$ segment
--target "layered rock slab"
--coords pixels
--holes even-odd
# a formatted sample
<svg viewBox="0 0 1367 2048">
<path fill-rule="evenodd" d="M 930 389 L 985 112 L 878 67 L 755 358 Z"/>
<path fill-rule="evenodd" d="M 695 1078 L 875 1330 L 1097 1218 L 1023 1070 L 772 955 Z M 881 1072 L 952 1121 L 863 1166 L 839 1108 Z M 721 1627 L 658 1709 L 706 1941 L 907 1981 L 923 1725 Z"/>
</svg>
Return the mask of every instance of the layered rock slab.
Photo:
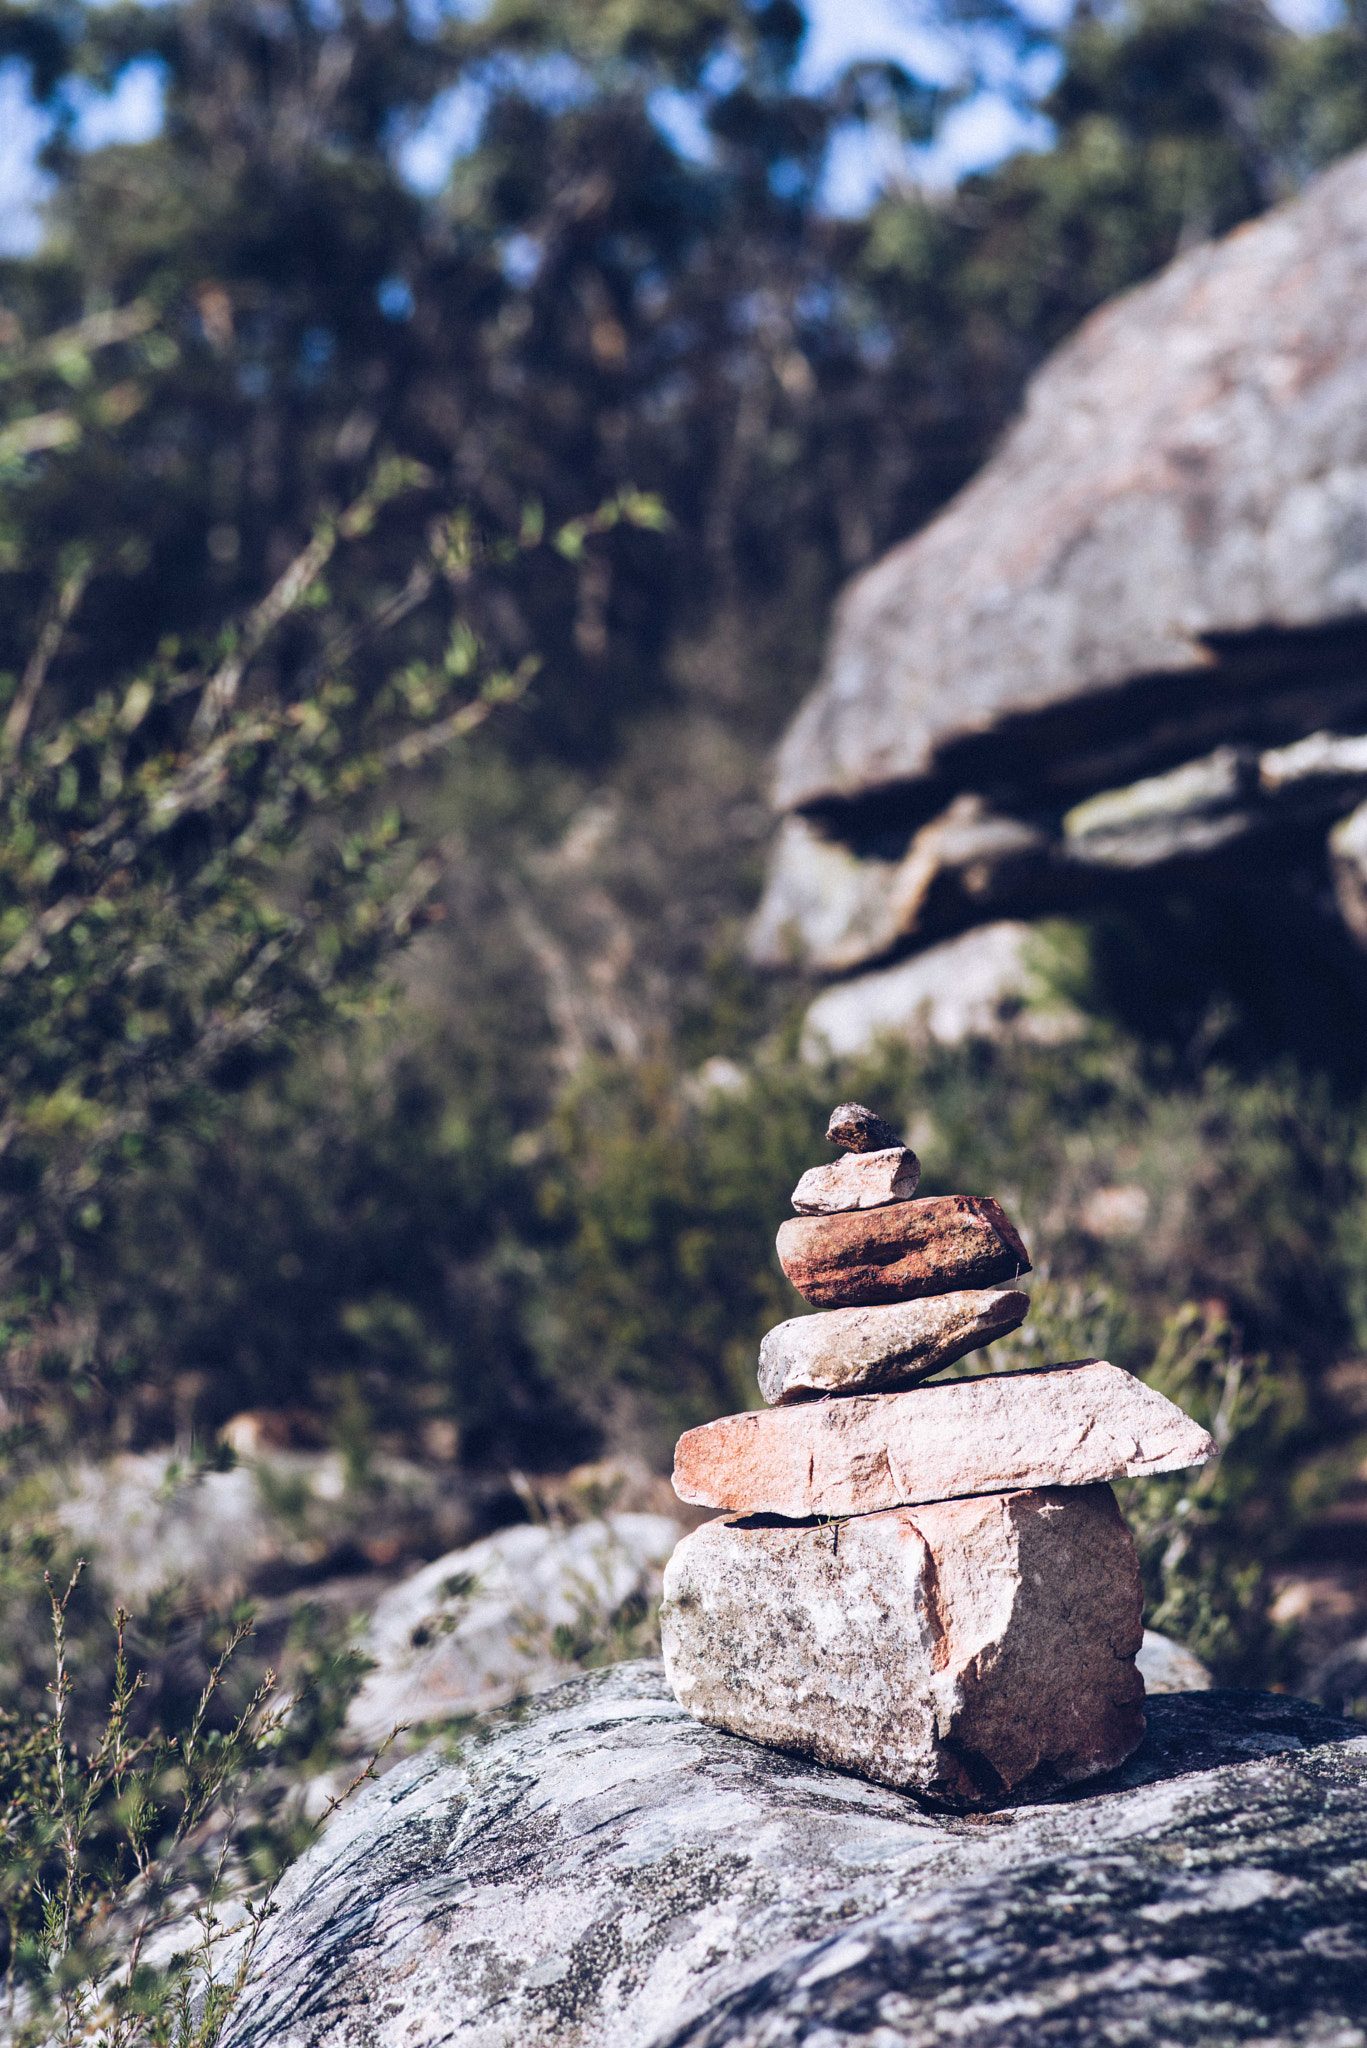
<svg viewBox="0 0 1367 2048">
<path fill-rule="evenodd" d="M 816 1516 L 860 1516 L 903 1505 L 1042 1486 L 1087 1486 L 1125 1476 L 1146 1476 L 1202 1464 L 1217 1453 L 1212 1437 L 1164 1396 L 1106 1361 L 1093 1361 L 921 1386 L 906 1392 L 807 1402 L 718 1419 L 682 1435 L 676 1448 L 673 1485 L 682 1500 L 739 1514 L 770 1514 L 797 1521 Z"/>
<path fill-rule="evenodd" d="M 1310 184 L 1301 196 L 1220 240 L 1203 243 L 1090 316 L 1032 380 L 1021 416 L 995 455 L 942 514 L 849 585 L 840 600 L 823 684 L 800 709 L 778 752 L 775 804 L 783 811 L 922 782 L 959 770 L 983 788 L 1033 767 L 1045 790 L 1149 774 L 1219 738 L 1286 736 L 1288 680 L 1300 681 L 1317 724 L 1362 711 L 1361 656 L 1333 638 L 1289 651 L 1289 628 L 1342 627 L 1367 612 L 1359 527 L 1367 507 L 1367 151 L 1359 151 Z"/>
<path fill-rule="evenodd" d="M 908 1202 L 848 1214 L 792 1217 L 781 1223 L 775 1243 L 784 1274 L 806 1299 L 821 1308 L 889 1303 L 947 1291 L 986 1287 L 1013 1280 L 1031 1269 L 1027 1249 L 997 1203 L 992 1198 L 955 1195 Z"/>
<path fill-rule="evenodd" d="M 1077 1782 L 1117 1766 L 1142 1740 L 1144 1686 L 1133 1661 L 1142 1641 L 1142 1593 L 1135 1547 L 1108 1486 L 1014 1492 L 905 1508 L 831 1524 L 707 1524 L 679 1544 L 666 1570 L 661 1627 L 665 1666 L 676 1697 L 696 1718 L 960 1809 L 990 1805 L 1033 1785 Z"/>
<path fill-rule="evenodd" d="M 853 1153 L 827 1165 L 812 1168 L 802 1175 L 792 1195 L 792 1206 L 799 1215 L 852 1212 L 912 1200 L 920 1180 L 920 1164 L 915 1154 L 902 1146 L 863 1153 Z"/>
<path fill-rule="evenodd" d="M 838 1309 L 791 1318 L 770 1330 L 761 1341 L 758 1368 L 759 1387 L 767 1403 L 777 1405 L 819 1397 L 908 1388 L 1019 1326 L 1029 1309 L 1029 1297 L 1018 1290 L 965 1290 L 887 1305 Z"/>
<path fill-rule="evenodd" d="M 1151 1700 L 1142 1747 L 1103 1784 L 979 1821 L 927 1813 L 913 1797 L 771 1751 L 691 1720 L 670 1696 L 658 1663 L 598 1671 L 541 1696 L 458 1752 L 437 1744 L 362 1791 L 284 1878 L 220 2048 L 407 2048 L 444 2041 L 513 2048 L 837 2048 L 1039 2048 L 1041 2043 L 1122 2041 L 1132 2048 L 1274 2040 L 1288 2048 L 1352 2042 L 1361 2030 L 1367 1920 L 1367 1738 L 1361 1728 L 1290 1697 L 1220 1691 Z"/>
</svg>

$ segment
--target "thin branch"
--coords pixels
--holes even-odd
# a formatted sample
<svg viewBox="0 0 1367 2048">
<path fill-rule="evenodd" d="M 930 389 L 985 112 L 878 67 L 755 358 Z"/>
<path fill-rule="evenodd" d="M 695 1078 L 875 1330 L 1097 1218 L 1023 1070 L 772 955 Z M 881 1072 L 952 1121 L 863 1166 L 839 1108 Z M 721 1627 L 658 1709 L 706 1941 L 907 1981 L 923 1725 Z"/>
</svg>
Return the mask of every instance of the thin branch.
<svg viewBox="0 0 1367 2048">
<path fill-rule="evenodd" d="M 383 757 L 387 766 L 412 768 L 456 739 L 474 730 L 487 719 L 494 707 L 489 699 L 475 699 L 447 717 L 408 735 L 387 748 Z"/>
<path fill-rule="evenodd" d="M 246 669 L 276 626 L 285 618 L 325 566 L 336 546 L 337 528 L 329 527 L 322 529 L 287 568 L 270 592 L 249 614 L 234 652 L 209 678 L 191 724 L 191 739 L 201 740 L 207 737 L 228 713 L 235 700 Z"/>
<path fill-rule="evenodd" d="M 336 522 L 323 525 L 247 618 L 234 651 L 209 678 L 191 724 L 191 738 L 202 739 L 212 732 L 232 707 L 249 664 L 278 625 L 291 612 L 331 558 L 340 539 L 352 539 L 367 529 L 383 495 L 373 481 Z"/>
<path fill-rule="evenodd" d="M 80 602 L 92 573 L 93 562 L 85 556 L 61 583 L 49 608 L 17 693 L 0 732 L 0 753 L 12 760 L 19 752 L 37 700 L 52 662 L 58 652 L 69 622 Z"/>
</svg>

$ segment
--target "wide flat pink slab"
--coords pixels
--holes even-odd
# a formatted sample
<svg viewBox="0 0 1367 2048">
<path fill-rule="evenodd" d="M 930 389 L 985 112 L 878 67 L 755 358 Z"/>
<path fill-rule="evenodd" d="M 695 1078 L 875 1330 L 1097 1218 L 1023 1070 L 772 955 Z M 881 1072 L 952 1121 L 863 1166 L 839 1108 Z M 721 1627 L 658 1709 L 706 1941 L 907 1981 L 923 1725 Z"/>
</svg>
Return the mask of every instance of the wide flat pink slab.
<svg viewBox="0 0 1367 2048">
<path fill-rule="evenodd" d="M 740 1513 L 770 1513 L 790 1519 L 871 1514 L 893 1507 L 1027 1487 L 1089 1485 L 1119 1477 L 1162 1473 L 1205 1463 L 1218 1448 L 1205 1430 L 1159 1392 L 1106 1361 L 1092 1361 L 923 1386 L 902 1392 L 821 1400 L 725 1417 L 683 1434 L 676 1449 L 674 1487 L 681 1500 Z"/>
</svg>

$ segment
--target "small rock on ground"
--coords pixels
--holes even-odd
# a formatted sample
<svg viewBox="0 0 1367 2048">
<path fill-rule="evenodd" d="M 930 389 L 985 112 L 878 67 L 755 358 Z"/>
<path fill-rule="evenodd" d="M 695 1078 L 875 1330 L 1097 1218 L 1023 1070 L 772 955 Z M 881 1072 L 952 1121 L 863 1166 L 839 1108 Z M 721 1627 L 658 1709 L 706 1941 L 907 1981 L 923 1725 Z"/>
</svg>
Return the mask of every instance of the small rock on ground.
<svg viewBox="0 0 1367 2048">
<path fill-rule="evenodd" d="M 1148 1695 L 1210 1690 L 1215 1684 L 1209 1669 L 1189 1649 L 1162 1633 L 1146 1629 L 1136 1661 Z"/>
</svg>

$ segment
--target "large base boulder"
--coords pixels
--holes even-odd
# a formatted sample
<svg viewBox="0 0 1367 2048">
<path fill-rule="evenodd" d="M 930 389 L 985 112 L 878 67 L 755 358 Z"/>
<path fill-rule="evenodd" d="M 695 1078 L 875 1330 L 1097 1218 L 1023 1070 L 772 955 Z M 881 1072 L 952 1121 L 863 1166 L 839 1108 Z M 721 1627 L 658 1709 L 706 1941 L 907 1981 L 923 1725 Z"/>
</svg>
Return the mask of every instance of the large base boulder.
<svg viewBox="0 0 1367 2048">
<path fill-rule="evenodd" d="M 958 1808 L 989 1806 L 1024 1787 L 1076 1782 L 1116 1767 L 1142 1740 L 1144 1685 L 1133 1663 L 1142 1639 L 1142 1595 L 1135 1547 L 1108 1486 L 1009 1493 L 933 1503 L 829 1524 L 706 1524 L 679 1545 L 666 1571 L 661 1630 L 667 1673 L 679 1702 L 702 1721 Z"/>
<path fill-rule="evenodd" d="M 1209 1691 L 1153 1700 L 1143 1746 L 1109 1780 L 976 1820 L 930 1814 L 910 1796 L 762 1748 L 691 1720 L 669 1695 L 658 1664 L 632 1664 L 570 1682 L 453 1751 L 439 1744 L 364 1790 L 284 1879 L 219 2048 L 801 2048 L 1035 2048 L 1091 2044 L 1357 2048 L 1363 2039 L 1367 1908 L 1367 1742 L 1361 1728 L 1287 1696 Z"/>
</svg>

